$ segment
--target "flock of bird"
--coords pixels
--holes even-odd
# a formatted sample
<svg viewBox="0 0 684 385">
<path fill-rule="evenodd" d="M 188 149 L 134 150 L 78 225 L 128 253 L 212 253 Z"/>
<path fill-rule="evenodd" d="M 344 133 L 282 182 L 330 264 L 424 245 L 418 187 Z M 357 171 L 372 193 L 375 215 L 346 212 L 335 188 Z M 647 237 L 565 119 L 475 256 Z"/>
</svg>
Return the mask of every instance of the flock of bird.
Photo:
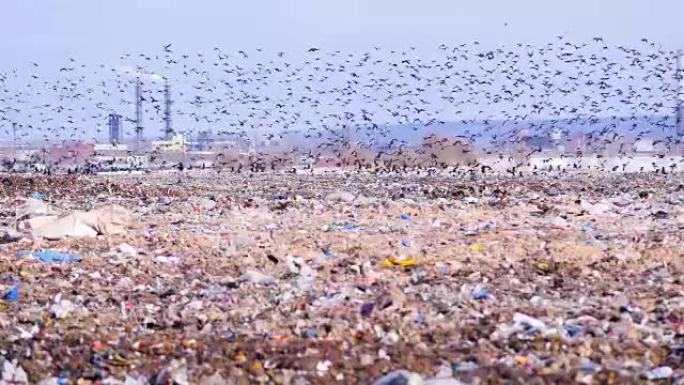
<svg viewBox="0 0 684 385">
<path fill-rule="evenodd" d="M 619 142 L 618 152 L 626 151 L 625 142 L 651 137 L 671 151 L 679 144 L 676 116 L 680 78 L 676 54 L 644 38 L 634 47 L 612 46 L 599 37 L 578 45 L 558 36 L 546 45 L 536 46 L 521 43 L 508 47 L 486 48 L 478 42 L 454 45 L 443 44 L 426 52 L 411 46 L 397 51 L 375 47 L 360 53 L 323 50 L 313 46 L 304 52 L 225 51 L 218 47 L 207 53 L 179 53 L 172 44 L 164 44 L 158 53 L 121 54 L 116 63 L 89 64 L 70 57 L 64 65 L 50 68 L 34 61 L 19 69 L 0 69 L 0 142 L 25 144 L 107 140 L 107 117 L 111 112 L 124 115 L 127 140 L 134 138 L 136 82 L 142 83 L 143 125 L 148 138 L 157 139 L 164 128 L 164 85 L 169 84 L 173 97 L 173 128 L 193 138 L 199 135 L 245 143 L 259 143 L 265 157 L 266 149 L 278 148 L 307 153 L 317 158 L 327 154 L 340 160 L 336 164 L 385 167 L 389 161 L 392 170 L 407 170 L 407 158 L 426 159 L 433 165 L 449 166 L 436 154 L 458 145 L 462 152 L 474 147 L 483 154 L 503 154 L 504 149 L 530 142 L 530 137 L 545 137 L 550 129 L 559 128 L 582 135 L 582 150 L 600 152 Z M 270 157 L 270 166 L 255 161 L 251 168 L 268 169 L 290 157 Z M 541 149 L 527 146 L 527 157 Z M 470 166 L 485 168 L 470 160 Z M 372 150 L 373 156 L 360 156 Z"/>
</svg>

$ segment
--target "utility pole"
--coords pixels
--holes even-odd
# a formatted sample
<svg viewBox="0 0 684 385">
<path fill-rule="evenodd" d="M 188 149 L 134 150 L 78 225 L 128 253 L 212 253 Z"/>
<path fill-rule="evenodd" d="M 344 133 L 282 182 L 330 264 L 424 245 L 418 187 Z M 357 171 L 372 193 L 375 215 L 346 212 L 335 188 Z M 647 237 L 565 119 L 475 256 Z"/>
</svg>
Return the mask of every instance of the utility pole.
<svg viewBox="0 0 684 385">
<path fill-rule="evenodd" d="M 17 155 L 17 123 L 15 122 L 12 123 L 13 137 L 13 160 L 16 161 Z"/>
<path fill-rule="evenodd" d="M 351 148 L 351 132 L 350 117 L 345 111 L 345 120 L 343 124 L 343 126 L 344 144 L 346 148 Z"/>
<path fill-rule="evenodd" d="M 140 150 L 142 145 L 143 134 L 142 115 L 142 93 L 140 77 L 138 76 L 136 80 L 136 87 L 135 91 L 136 97 L 136 139 L 137 149 Z"/>
</svg>

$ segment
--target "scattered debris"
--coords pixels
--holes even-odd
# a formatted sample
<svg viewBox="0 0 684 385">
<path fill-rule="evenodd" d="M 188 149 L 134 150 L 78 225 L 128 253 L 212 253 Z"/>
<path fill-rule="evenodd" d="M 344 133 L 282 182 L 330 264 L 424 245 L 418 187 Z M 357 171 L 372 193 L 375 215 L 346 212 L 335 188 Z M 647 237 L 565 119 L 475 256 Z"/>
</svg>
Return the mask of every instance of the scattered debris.
<svg viewBox="0 0 684 385">
<path fill-rule="evenodd" d="M 35 239 L 37 244 L 7 243 L 0 253 L 0 363 L 4 383 L 80 384 L 189 384 L 216 385 L 250 383 L 328 384 L 332 383 L 449 385 L 495 383 L 506 377 L 513 383 L 599 383 L 611 377 L 615 384 L 649 381 L 682 381 L 682 324 L 677 309 L 683 308 L 681 274 L 679 204 L 658 200 L 670 187 L 667 179 L 635 178 L 621 181 L 616 187 L 597 176 L 576 180 L 554 180 L 555 191 L 539 196 L 541 180 L 481 180 L 482 190 L 506 189 L 511 200 L 503 206 L 489 206 L 489 198 L 465 199 L 450 192 L 460 182 L 428 179 L 434 189 L 413 188 L 414 179 L 385 185 L 367 177 L 316 176 L 320 192 L 306 193 L 292 176 L 273 176 L 251 183 L 248 191 L 237 181 L 208 179 L 198 191 L 186 182 L 174 191 L 163 177 L 150 175 L 129 186 L 121 179 L 115 194 L 92 199 L 92 207 L 108 198 L 138 216 L 134 225 L 96 230 L 105 237 Z M 58 217 L 52 211 L 79 212 L 75 209 L 99 182 L 84 176 L 63 192 L 50 194 L 51 209 L 44 200 L 33 200 L 21 212 L 22 218 Z M 371 205 L 349 204 L 352 197 L 330 198 L 332 191 L 361 191 Z M 275 190 L 284 197 L 278 202 L 297 202 L 283 212 L 268 209 Z M 652 191 L 647 197 L 618 204 L 625 191 Z M 209 185 L 240 204 L 223 205 L 227 198 L 214 191 L 205 199 Z M 13 200 L 0 198 L 6 212 L 13 213 Z M 27 187 L 18 193 L 28 196 L 32 191 Z M 444 196 L 433 195 L 444 185 Z"/>
</svg>

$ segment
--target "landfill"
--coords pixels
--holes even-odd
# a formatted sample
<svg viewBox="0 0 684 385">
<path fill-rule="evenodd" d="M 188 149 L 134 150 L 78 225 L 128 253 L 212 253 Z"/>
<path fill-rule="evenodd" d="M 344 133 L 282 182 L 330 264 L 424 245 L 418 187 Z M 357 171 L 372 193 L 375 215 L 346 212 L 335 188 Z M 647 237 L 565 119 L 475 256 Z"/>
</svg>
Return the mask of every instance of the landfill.
<svg viewBox="0 0 684 385">
<path fill-rule="evenodd" d="M 0 384 L 293 384 L 414 384 L 684 384 L 684 248 L 684 181 L 680 176 L 651 174 L 527 176 L 368 175 L 363 173 L 219 175 L 212 171 L 106 176 L 3 176 L 0 194 Z"/>
</svg>

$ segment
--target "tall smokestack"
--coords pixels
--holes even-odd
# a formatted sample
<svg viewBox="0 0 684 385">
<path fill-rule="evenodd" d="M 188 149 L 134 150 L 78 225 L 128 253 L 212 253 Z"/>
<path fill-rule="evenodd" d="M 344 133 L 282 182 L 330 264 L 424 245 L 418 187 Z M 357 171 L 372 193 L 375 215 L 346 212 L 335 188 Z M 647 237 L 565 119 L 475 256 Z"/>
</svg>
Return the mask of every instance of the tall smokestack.
<svg viewBox="0 0 684 385">
<path fill-rule="evenodd" d="M 136 91 L 135 89 L 136 97 L 136 138 L 138 150 L 140 148 L 142 143 L 143 137 L 142 110 L 142 93 L 140 77 L 136 78 Z"/>
<path fill-rule="evenodd" d="M 165 110 L 164 114 L 165 128 L 165 139 L 170 140 L 174 133 L 172 126 L 172 122 L 171 109 L 172 102 L 170 94 L 170 88 L 168 84 L 168 79 L 165 79 L 164 96 L 165 94 Z"/>
</svg>

